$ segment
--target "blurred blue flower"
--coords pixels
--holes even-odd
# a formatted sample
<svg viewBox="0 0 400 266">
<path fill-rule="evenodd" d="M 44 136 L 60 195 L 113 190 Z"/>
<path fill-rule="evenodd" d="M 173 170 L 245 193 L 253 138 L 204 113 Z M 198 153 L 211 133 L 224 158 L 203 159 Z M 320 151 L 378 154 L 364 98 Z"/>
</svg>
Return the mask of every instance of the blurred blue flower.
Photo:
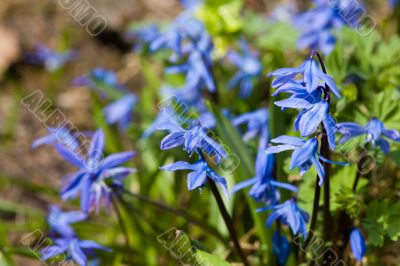
<svg viewBox="0 0 400 266">
<path fill-rule="evenodd" d="M 243 139 L 246 141 L 255 137 L 258 135 L 261 135 L 263 131 L 267 131 L 268 129 L 268 119 L 269 115 L 267 109 L 263 108 L 261 108 L 255 111 L 246 113 L 241 115 L 237 117 L 232 120 L 233 125 L 238 126 L 242 125 L 243 124 L 247 124 L 247 129 L 245 133 L 243 135 Z"/>
<path fill-rule="evenodd" d="M 266 223 L 267 227 L 271 227 L 275 220 L 279 220 L 282 224 L 290 227 L 293 234 L 295 235 L 300 234 L 305 237 L 307 233 L 306 223 L 308 222 L 309 218 L 308 214 L 306 212 L 299 208 L 295 200 L 294 199 L 290 199 L 279 205 L 269 206 L 258 209 L 257 211 L 261 211 L 272 210 L 272 212 L 268 218 Z"/>
<path fill-rule="evenodd" d="M 400 5 L 400 0 L 390 0 L 388 1 L 390 6 L 393 8 L 394 8 Z"/>
<path fill-rule="evenodd" d="M 66 252 L 67 252 L 67 260 L 71 260 L 71 259 L 81 266 L 88 266 L 88 260 L 87 256 L 94 256 L 94 250 L 98 250 L 111 251 L 111 250 L 100 245 L 93 241 L 89 240 L 81 240 L 76 237 L 64 237 L 60 238 L 54 240 L 54 245 L 44 248 L 41 252 L 42 254 L 41 259 L 44 261 L 57 256 Z"/>
<path fill-rule="evenodd" d="M 78 140 L 73 134 L 73 133 L 64 126 L 60 126 L 59 128 L 48 128 L 49 133 L 47 136 L 40 138 L 36 140 L 32 143 L 32 148 L 34 149 L 42 145 L 49 144 L 56 144 L 58 143 L 72 150 L 78 150 L 80 146 L 80 144 Z"/>
<path fill-rule="evenodd" d="M 125 87 L 118 81 L 118 78 L 115 72 L 102 68 L 94 68 L 89 74 L 78 77 L 73 81 L 73 85 L 78 86 L 88 86 L 92 89 L 100 89 L 99 86 L 103 85 L 123 91 L 125 91 Z"/>
<path fill-rule="evenodd" d="M 48 222 L 50 226 L 52 231 L 64 237 L 74 237 L 75 233 L 73 229 L 70 224 L 78 222 L 83 221 L 88 217 L 85 213 L 78 211 L 63 212 L 58 206 L 52 205 L 50 208 L 50 213 L 48 218 Z"/>
<path fill-rule="evenodd" d="M 166 171 L 187 170 L 193 171 L 188 174 L 187 185 L 189 191 L 193 190 L 197 188 L 201 188 L 205 186 L 207 180 L 207 176 L 213 180 L 217 184 L 220 186 L 227 198 L 230 198 L 227 189 L 227 184 L 225 179 L 219 175 L 209 167 L 206 161 L 202 158 L 193 164 L 188 163 L 183 161 L 179 161 L 159 168 Z M 202 156 L 199 154 L 200 158 Z"/>
<path fill-rule="evenodd" d="M 134 157 L 135 152 L 123 152 L 110 155 L 103 160 L 104 142 L 104 133 L 100 128 L 93 136 L 88 152 L 88 156 L 86 160 L 81 158 L 76 154 L 65 148 L 64 146 L 57 144 L 56 148 L 61 156 L 67 161 L 80 169 L 67 177 L 68 181 L 67 185 L 63 188 L 61 194 L 63 199 L 75 198 L 80 193 L 81 195 L 81 210 L 86 213 L 94 207 L 98 211 L 103 200 L 108 206 L 112 190 L 110 186 L 117 187 L 121 187 L 123 179 L 135 170 L 133 169 L 119 166 Z"/>
<path fill-rule="evenodd" d="M 352 252 L 354 256 L 358 262 L 361 262 L 363 257 L 364 257 L 366 250 L 366 246 L 364 238 L 361 232 L 358 228 L 353 228 L 350 234 L 350 245 Z"/>
<path fill-rule="evenodd" d="M 151 43 L 161 34 L 158 26 L 154 24 L 152 24 L 136 29 L 131 29 L 127 31 L 126 37 L 134 43 L 134 45 L 133 49 L 136 51 L 144 49 L 146 46 L 150 46 Z"/>
<path fill-rule="evenodd" d="M 192 9 L 197 7 L 204 2 L 202 1 L 204 0 L 180 0 L 180 2 L 184 7 L 186 9 Z"/>
<path fill-rule="evenodd" d="M 317 49 L 322 51 L 326 55 L 330 53 L 334 48 L 336 43 L 336 38 L 334 34 L 335 30 L 339 29 L 346 24 L 352 27 L 357 27 L 361 15 L 359 10 L 360 4 L 356 4 L 351 0 L 341 0 L 337 1 L 321 0 L 314 0 L 315 7 L 294 18 L 293 25 L 301 30 L 301 35 L 298 41 L 298 47 L 301 49 Z"/>
<path fill-rule="evenodd" d="M 157 129 L 162 130 L 169 130 L 170 132 L 161 142 L 160 148 L 163 150 L 169 149 L 181 146 L 183 146 L 185 151 L 189 153 L 190 157 L 198 149 L 200 149 L 213 158 L 218 164 L 221 162 L 222 158 L 226 158 L 227 156 L 222 146 L 209 137 L 207 136 L 207 132 L 200 125 L 196 125 L 191 128 L 187 130 L 175 123 L 167 123 L 162 125 Z"/>
<path fill-rule="evenodd" d="M 260 77 L 262 73 L 262 66 L 257 55 L 252 53 L 247 43 L 243 39 L 240 43 L 243 55 L 233 51 L 228 52 L 227 59 L 238 68 L 239 68 L 239 72 L 232 78 L 228 85 L 229 88 L 231 89 L 237 86 L 240 86 L 240 96 L 244 98 L 249 96 L 255 84 Z"/>
<path fill-rule="evenodd" d="M 118 123 L 119 124 L 119 128 L 123 130 L 127 128 L 129 125 L 132 119 L 132 114 L 133 108 L 137 100 L 135 95 L 131 94 L 127 94 L 127 95 L 112 103 L 105 107 L 103 111 L 105 115 L 107 123 L 110 124 L 114 124 Z"/>
<path fill-rule="evenodd" d="M 264 134 L 260 136 L 260 140 L 256 162 L 255 166 L 256 176 L 247 180 L 237 184 L 233 189 L 233 192 L 236 193 L 237 191 L 249 186 L 253 186 L 252 187 L 248 194 L 256 201 L 263 202 L 269 205 L 274 205 L 278 203 L 280 199 L 280 194 L 277 188 L 283 188 L 297 193 L 297 189 L 295 186 L 282 182 L 276 181 L 274 175 L 275 159 L 273 154 L 265 154 L 265 150 L 268 137 Z"/>
<path fill-rule="evenodd" d="M 302 80 L 304 83 L 306 91 L 310 94 L 317 90 L 322 86 L 326 84 L 335 95 L 340 98 L 340 93 L 333 79 L 330 75 L 326 74 L 321 71 L 312 57 L 310 57 L 300 66 L 296 68 L 283 68 L 276 70 L 269 74 L 269 76 L 274 76 L 275 78 L 272 83 L 272 87 L 276 88 L 286 84 L 286 83 L 293 82 L 293 79 L 299 74 L 303 76 Z"/>
<path fill-rule="evenodd" d="M 44 65 L 49 72 L 53 72 L 61 68 L 68 62 L 74 60 L 77 56 L 77 52 L 70 50 L 63 52 L 57 52 L 50 48 L 40 43 L 37 47 L 35 52 L 27 54 L 25 58 L 27 63 Z"/>
<path fill-rule="evenodd" d="M 291 247 L 289 242 L 284 235 L 282 235 L 277 231 L 276 230 L 273 236 L 273 252 L 274 254 L 277 258 L 279 266 L 285 266 L 287 262 L 291 251 Z"/>
<path fill-rule="evenodd" d="M 324 180 L 325 174 L 325 170 L 320 160 L 327 163 L 343 165 L 344 166 L 348 165 L 347 163 L 343 163 L 335 162 L 328 160 L 318 153 L 318 143 L 317 139 L 313 138 L 306 141 L 300 138 L 289 136 L 281 136 L 271 140 L 271 142 L 280 144 L 282 145 L 268 147 L 266 150 L 266 154 L 277 153 L 288 150 L 294 150 L 291 160 L 290 165 L 290 170 L 298 167 L 300 172 L 300 176 L 301 176 L 310 169 L 313 164 L 317 170 L 319 178 L 319 185 L 321 186 Z"/>
<path fill-rule="evenodd" d="M 380 120 L 376 118 L 372 118 L 365 127 L 352 122 L 337 123 L 337 131 L 343 135 L 339 142 L 342 144 L 355 137 L 361 135 L 366 134 L 366 143 L 371 143 L 381 148 L 384 153 L 388 153 L 390 150 L 390 145 L 388 141 L 382 137 L 384 136 L 396 142 L 400 142 L 400 135 L 399 131 L 391 129 L 386 129 L 384 125 Z"/>
</svg>

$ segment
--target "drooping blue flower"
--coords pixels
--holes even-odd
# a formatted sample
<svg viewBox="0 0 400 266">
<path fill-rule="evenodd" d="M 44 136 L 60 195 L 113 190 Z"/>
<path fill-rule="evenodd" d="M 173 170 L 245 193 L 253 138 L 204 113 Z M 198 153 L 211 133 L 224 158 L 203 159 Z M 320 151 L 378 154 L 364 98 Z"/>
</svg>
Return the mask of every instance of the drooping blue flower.
<svg viewBox="0 0 400 266">
<path fill-rule="evenodd" d="M 70 224 L 78 222 L 83 221 L 88 217 L 85 213 L 78 211 L 63 212 L 58 206 L 52 205 L 50 208 L 50 213 L 48 218 L 48 222 L 50 226 L 52 231 L 64 237 L 74 237 L 75 233 L 73 229 Z"/>
<path fill-rule="evenodd" d="M 249 96 L 255 84 L 260 77 L 262 72 L 262 66 L 257 55 L 254 53 L 252 53 L 247 43 L 243 39 L 240 44 L 242 50 L 242 54 L 232 51 L 228 52 L 227 59 L 238 68 L 239 68 L 239 72 L 232 78 L 228 85 L 231 89 L 237 86 L 240 86 L 240 96 L 244 98 Z"/>
<path fill-rule="evenodd" d="M 366 143 L 371 143 L 381 148 L 384 153 L 388 153 L 390 150 L 390 145 L 388 141 L 382 137 L 384 136 L 396 142 L 400 142 L 400 135 L 399 131 L 391 129 L 386 129 L 384 125 L 380 120 L 376 118 L 372 118 L 365 127 L 352 122 L 339 123 L 336 125 L 338 132 L 344 136 L 340 140 L 340 145 L 346 142 L 350 139 L 354 137 L 366 134 Z"/>
<path fill-rule="evenodd" d="M 273 236 L 273 252 L 274 254 L 277 258 L 279 266 L 285 266 L 287 262 L 290 255 L 291 249 L 290 243 L 289 242 L 284 235 L 281 234 L 277 231 L 276 230 Z"/>
<path fill-rule="evenodd" d="M 234 193 L 248 186 L 252 186 L 251 190 L 249 191 L 249 195 L 256 201 L 263 202 L 269 205 L 274 205 L 279 203 L 280 198 L 280 194 L 278 188 L 283 188 L 297 193 L 297 189 L 295 186 L 285 183 L 277 181 L 273 175 L 275 164 L 275 158 L 273 154 L 265 154 L 265 150 L 267 141 L 267 134 L 265 133 L 260 136 L 260 140 L 258 150 L 255 167 L 256 172 L 256 176 L 240 183 L 235 186 L 233 190 Z"/>
<path fill-rule="evenodd" d="M 169 130 L 170 132 L 162 141 L 160 146 L 161 150 L 171 149 L 176 147 L 183 146 L 185 151 L 191 155 L 198 149 L 200 149 L 210 156 L 219 164 L 223 158 L 227 157 L 226 153 L 222 146 L 216 142 L 211 138 L 207 136 L 207 132 L 200 125 L 196 125 L 189 129 L 185 129 L 175 123 L 168 123 L 160 126 L 158 130 Z"/>
<path fill-rule="evenodd" d="M 77 55 L 76 51 L 69 50 L 62 52 L 58 52 L 40 43 L 37 47 L 35 52 L 26 55 L 26 59 L 27 63 L 44 65 L 49 72 L 53 72 L 63 67 L 66 63 L 75 59 Z"/>
<path fill-rule="evenodd" d="M 209 167 L 206 161 L 202 158 L 193 164 L 188 163 L 183 161 L 179 161 L 172 164 L 166 165 L 160 168 L 161 169 L 166 171 L 187 170 L 193 171 L 188 174 L 187 185 L 189 191 L 193 190 L 197 188 L 201 188 L 205 186 L 208 177 L 221 187 L 225 195 L 229 198 L 229 194 L 228 193 L 226 180 Z"/>
<path fill-rule="evenodd" d="M 243 135 L 243 139 L 246 141 L 255 137 L 258 135 L 261 135 L 263 131 L 267 130 L 268 122 L 269 115 L 267 109 L 263 108 L 258 109 L 258 110 L 240 115 L 232 120 L 233 125 L 238 126 L 242 125 L 243 124 L 247 124 L 247 129 L 245 133 Z"/>
<path fill-rule="evenodd" d="M 363 257 L 364 257 L 366 250 L 366 246 L 364 238 L 361 232 L 358 228 L 355 228 L 351 231 L 350 236 L 350 245 L 352 252 L 354 256 L 358 262 L 361 262 Z"/>
<path fill-rule="evenodd" d="M 303 81 L 294 80 L 290 80 L 290 81 L 280 86 L 273 92 L 272 96 L 276 96 L 281 93 L 288 93 L 292 95 L 288 98 L 289 99 L 283 101 L 284 104 L 286 101 L 292 101 L 291 109 L 292 108 L 297 108 L 296 104 L 295 106 L 296 101 L 297 101 L 302 104 L 313 104 L 317 103 L 322 100 L 321 99 L 323 88 L 321 87 L 318 88 L 311 93 L 308 93 L 305 86 Z M 286 107 L 282 107 L 282 110 L 286 109 Z"/>
<path fill-rule="evenodd" d="M 88 266 L 88 260 L 87 256 L 91 256 L 95 253 L 92 252 L 95 250 L 111 251 L 111 250 L 96 243 L 96 242 L 89 240 L 81 240 L 76 237 L 61 237 L 63 238 L 58 238 L 54 240 L 54 245 L 44 248 L 41 252 L 42 254 L 41 259 L 44 261 L 57 256 L 64 253 L 67 253 L 67 260 L 72 260 L 81 266 Z"/>
<path fill-rule="evenodd" d="M 318 153 L 318 143 L 317 139 L 313 138 L 306 141 L 300 138 L 289 136 L 281 136 L 271 140 L 271 142 L 280 144 L 282 145 L 268 147 L 266 150 L 266 154 L 277 153 L 288 150 L 294 150 L 291 160 L 290 165 L 290 170 L 295 168 L 299 168 L 300 176 L 301 176 L 310 169 L 313 164 L 317 171 L 319 178 L 319 185 L 321 186 L 324 180 L 325 174 L 325 170 L 320 160 L 327 163 L 343 165 L 344 166 L 348 165 L 347 163 L 343 163 L 335 162 L 328 160 Z"/>
<path fill-rule="evenodd" d="M 336 146 L 335 139 L 336 127 L 336 123 L 334 119 L 329 112 L 329 104 L 326 100 L 321 100 L 315 104 L 311 104 L 307 101 L 303 99 L 297 98 L 291 98 L 284 100 L 275 102 L 276 105 L 282 107 L 286 108 L 290 108 L 303 109 L 296 118 L 295 123 L 295 131 L 300 130 L 301 136 L 305 137 L 310 135 L 314 133 L 322 122 L 326 131 L 328 139 L 330 149 L 334 150 Z"/>
<path fill-rule="evenodd" d="M 319 90 L 321 86 L 327 85 L 330 89 L 336 96 L 340 98 L 340 93 L 333 79 L 330 75 L 324 73 L 320 70 L 312 56 L 306 60 L 303 64 L 296 68 L 283 68 L 276 70 L 269 74 L 269 76 L 274 76 L 275 78 L 272 83 L 273 88 L 278 88 L 286 83 L 293 82 L 296 76 L 301 75 L 303 76 L 302 80 L 301 80 L 304 84 L 306 91 L 311 95 L 315 90 Z"/>
<path fill-rule="evenodd" d="M 112 103 L 105 107 L 103 111 L 105 115 L 107 123 L 110 124 L 114 124 L 118 123 L 120 129 L 126 129 L 130 123 L 132 119 L 132 114 L 133 108 L 137 100 L 135 95 L 131 94 L 127 94 L 127 95 Z"/>
<path fill-rule="evenodd" d="M 125 87 L 118 80 L 118 78 L 115 72 L 102 68 L 95 68 L 89 73 L 76 78 L 73 82 L 73 85 L 78 86 L 87 86 L 92 89 L 96 89 L 107 95 L 110 91 L 106 89 L 113 89 L 117 89 L 121 91 L 121 92 L 125 92 Z M 105 88 L 105 86 L 109 88 Z"/>
<path fill-rule="evenodd" d="M 348 0 L 331 1 L 327 0 L 314 0 L 315 7 L 304 13 L 297 16 L 293 21 L 293 25 L 301 30 L 301 35 L 298 41 L 298 47 L 301 49 L 316 49 L 320 50 L 327 55 L 334 49 L 336 42 L 335 31 L 346 25 L 353 27 L 357 27 L 361 16 L 360 11 L 360 4 L 354 1 Z"/>
<path fill-rule="evenodd" d="M 32 148 L 34 149 L 42 145 L 48 144 L 49 145 L 56 144 L 58 143 L 72 150 L 78 150 L 80 145 L 79 141 L 78 140 L 71 131 L 66 128 L 66 127 L 62 125 L 58 128 L 48 128 L 49 133 L 48 135 L 43 137 L 36 140 L 32 143 Z"/>
<path fill-rule="evenodd" d="M 63 146 L 57 144 L 56 147 L 59 153 L 66 161 L 79 168 L 77 172 L 67 176 L 68 182 L 66 186 L 62 189 L 61 194 L 63 199 L 75 198 L 80 192 L 81 196 L 81 208 L 83 212 L 88 213 L 94 206 L 98 211 L 103 200 L 107 206 L 112 192 L 110 185 L 114 187 L 121 187 L 124 178 L 134 171 L 135 169 L 119 166 L 134 157 L 135 152 L 123 152 L 110 155 L 103 159 L 104 143 L 104 133 L 100 128 L 93 136 L 88 153 L 87 158 L 83 159 Z"/>
<path fill-rule="evenodd" d="M 304 237 L 307 233 L 306 225 L 309 219 L 308 214 L 299 207 L 294 199 L 290 199 L 279 205 L 269 206 L 258 209 L 257 211 L 261 211 L 272 210 L 272 212 L 268 218 L 266 223 L 267 227 L 271 227 L 275 220 L 279 220 L 282 224 L 290 227 L 293 234 L 295 235 L 300 234 Z"/>
<path fill-rule="evenodd" d="M 400 5 L 400 0 L 388 0 L 389 4 L 392 8 L 395 8 Z"/>
</svg>

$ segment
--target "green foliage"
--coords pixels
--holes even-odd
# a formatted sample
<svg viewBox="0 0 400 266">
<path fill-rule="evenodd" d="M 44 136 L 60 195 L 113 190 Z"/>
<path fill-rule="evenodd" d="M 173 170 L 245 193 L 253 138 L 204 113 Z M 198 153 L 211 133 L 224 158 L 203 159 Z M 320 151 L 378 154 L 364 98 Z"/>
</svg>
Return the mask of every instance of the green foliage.
<svg viewBox="0 0 400 266">
<path fill-rule="evenodd" d="M 336 199 L 336 203 L 339 205 L 338 208 L 339 209 L 345 210 L 348 215 L 353 219 L 357 218 L 361 210 L 362 206 L 362 200 L 349 188 L 344 188 L 342 187 L 339 191 L 339 192 L 335 194 Z"/>
</svg>

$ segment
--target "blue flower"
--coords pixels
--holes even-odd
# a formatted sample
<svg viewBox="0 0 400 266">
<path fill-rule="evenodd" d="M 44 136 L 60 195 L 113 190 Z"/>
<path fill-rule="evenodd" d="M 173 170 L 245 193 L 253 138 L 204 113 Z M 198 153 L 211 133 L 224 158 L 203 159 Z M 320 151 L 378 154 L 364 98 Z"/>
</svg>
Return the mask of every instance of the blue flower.
<svg viewBox="0 0 400 266">
<path fill-rule="evenodd" d="M 276 96 L 281 93 L 287 93 L 292 94 L 288 99 L 283 101 L 284 104 L 287 101 L 292 102 L 291 108 L 298 108 L 296 104 L 296 100 L 301 104 L 314 104 L 320 101 L 322 96 L 323 88 L 321 87 L 318 88 L 311 93 L 308 93 L 305 86 L 303 81 L 291 80 L 286 83 L 278 87 L 271 96 Z M 286 109 L 286 107 L 282 107 L 282 110 Z M 277 102 L 280 103 L 282 102 Z"/>
<path fill-rule="evenodd" d="M 84 220 L 88 217 L 87 216 L 86 214 L 79 211 L 62 212 L 60 208 L 54 205 L 52 205 L 50 209 L 50 213 L 48 218 L 48 222 L 52 230 L 53 231 L 60 235 L 64 237 L 71 237 L 75 236 L 75 233 L 73 229 L 70 224 L 73 223 L 79 222 Z"/>
<path fill-rule="evenodd" d="M 239 95 L 244 98 L 249 96 L 253 88 L 256 81 L 260 78 L 262 71 L 262 66 L 259 60 L 257 55 L 253 54 L 245 41 L 241 41 L 240 43 L 243 54 L 242 55 L 236 52 L 230 51 L 227 55 L 228 60 L 232 63 L 239 68 L 239 72 L 232 78 L 228 85 L 231 89 L 239 85 L 241 90 Z"/>
<path fill-rule="evenodd" d="M 35 53 L 28 54 L 26 57 L 26 62 L 33 64 L 40 64 L 44 65 L 49 72 L 53 72 L 63 67 L 66 63 L 75 59 L 77 54 L 74 51 L 70 50 L 60 53 L 55 51 L 48 47 L 41 44 L 37 46 Z"/>
<path fill-rule="evenodd" d="M 361 232 L 358 228 L 355 228 L 351 231 L 350 236 L 350 245 L 352 252 L 354 256 L 358 262 L 361 262 L 363 257 L 364 257 L 366 250 L 366 246 L 364 238 Z"/>
<path fill-rule="evenodd" d="M 279 266 L 285 266 L 287 262 L 291 251 L 291 247 L 289 242 L 284 235 L 282 235 L 277 231 L 276 230 L 273 236 L 273 252 L 274 254 L 277 258 Z"/>
<path fill-rule="evenodd" d="M 400 3 L 400 0 L 389 0 L 389 2 L 388 0 L 389 4 L 392 8 L 396 8 Z"/>
<path fill-rule="evenodd" d="M 316 49 L 320 50 L 327 55 L 334 49 L 336 42 L 336 38 L 333 32 L 347 24 L 353 27 L 358 25 L 360 17 L 359 12 L 357 12 L 359 5 L 355 5 L 352 1 L 348 0 L 331 1 L 327 0 L 316 0 L 314 8 L 296 17 L 293 21 L 293 25 L 300 29 L 301 35 L 298 41 L 298 47 L 301 49 Z M 345 14 L 351 14 L 350 16 Z"/>
<path fill-rule="evenodd" d="M 76 86 L 88 86 L 92 89 L 99 89 L 103 93 L 107 94 L 110 90 L 104 91 L 108 88 L 104 88 L 104 86 L 122 91 L 125 91 L 125 87 L 118 81 L 118 78 L 115 72 L 102 68 L 94 68 L 89 74 L 78 77 L 72 83 Z"/>
<path fill-rule="evenodd" d="M 249 186 L 253 186 L 252 187 L 249 194 L 254 200 L 263 202 L 269 205 L 274 205 L 278 203 L 280 199 L 280 194 L 277 188 L 283 188 L 297 193 L 297 189 L 295 186 L 282 182 L 276 181 L 273 175 L 275 164 L 275 159 L 273 154 L 265 154 L 265 147 L 267 140 L 266 134 L 263 134 L 260 138 L 260 142 L 259 144 L 255 167 L 256 172 L 256 176 L 248 180 L 242 182 L 238 184 L 234 187 L 233 192 L 236 193 L 237 191 Z"/>
<path fill-rule="evenodd" d="M 180 0 L 180 2 L 184 7 L 186 9 L 192 9 L 197 7 L 204 2 L 202 1 L 204 0 Z"/>
<path fill-rule="evenodd" d="M 315 90 L 319 90 L 321 86 L 327 85 L 334 94 L 338 97 L 340 97 L 340 93 L 333 79 L 330 75 L 323 73 L 318 67 L 312 56 L 300 66 L 296 68 L 282 68 L 272 72 L 268 76 L 274 76 L 275 78 L 272 83 L 272 86 L 275 88 L 279 87 L 287 83 L 292 82 L 295 77 L 299 75 L 303 76 L 302 83 L 303 81 L 306 91 L 311 95 Z"/>
<path fill-rule="evenodd" d="M 314 133 L 322 122 L 326 131 L 328 139 L 330 149 L 333 150 L 336 148 L 335 138 L 335 134 L 337 129 L 335 120 L 329 113 L 329 104 L 326 100 L 322 100 L 314 104 L 311 104 L 306 100 L 299 98 L 291 98 L 284 100 L 275 102 L 276 105 L 281 107 L 303 109 L 296 118 L 295 123 L 295 131 L 300 130 L 301 136 L 305 137 L 310 135 Z"/>
<path fill-rule="evenodd" d="M 65 237 L 59 238 L 54 240 L 54 245 L 44 248 L 41 253 L 42 253 L 41 259 L 44 261 L 57 256 L 66 252 L 67 252 L 67 260 L 73 259 L 78 265 L 83 266 L 88 266 L 88 261 L 87 256 L 92 255 L 94 250 L 98 250 L 111 251 L 111 250 L 100 245 L 93 241 L 89 240 L 81 240 L 76 237 Z"/>
<path fill-rule="evenodd" d="M 126 129 L 131 121 L 132 119 L 132 114 L 133 108 L 137 100 L 136 99 L 135 95 L 131 94 L 127 94 L 127 95 L 112 103 L 105 107 L 103 111 L 106 117 L 106 120 L 108 124 L 114 124 L 118 123 L 120 129 Z"/>
<path fill-rule="evenodd" d="M 207 180 L 207 176 L 213 180 L 217 184 L 220 186 L 227 198 L 230 198 L 227 189 L 227 184 L 225 179 L 217 174 L 217 173 L 210 168 L 205 160 L 202 158 L 193 164 L 188 163 L 183 161 L 179 161 L 172 164 L 166 165 L 160 168 L 161 169 L 166 171 L 187 170 L 193 171 L 188 174 L 187 182 L 188 190 L 191 191 L 197 188 L 201 188 L 205 186 Z"/>
<path fill-rule="evenodd" d="M 64 126 L 62 126 L 58 128 L 50 128 L 48 129 L 49 133 L 47 136 L 40 138 L 36 140 L 32 143 L 32 148 L 34 149 L 42 145 L 49 144 L 54 144 L 58 143 L 72 150 L 78 150 L 80 145 L 79 141 L 78 140 L 73 134 L 73 133 Z"/>
<path fill-rule="evenodd" d="M 233 125 L 238 126 L 242 125 L 243 124 L 247 124 L 247 129 L 245 133 L 243 134 L 243 138 L 244 140 L 248 140 L 262 134 L 263 131 L 267 130 L 268 122 L 269 115 L 267 109 L 263 108 L 261 108 L 255 111 L 246 113 L 241 115 L 237 117 L 232 120 Z"/>
<path fill-rule="evenodd" d="M 100 128 L 93 136 L 88 153 L 87 159 L 85 160 L 58 143 L 56 147 L 59 153 L 66 161 L 79 168 L 79 171 L 67 176 L 68 181 L 67 185 L 63 188 L 61 194 L 63 199 L 75 198 L 80 192 L 81 196 L 81 210 L 86 213 L 94 207 L 98 210 L 103 199 L 108 206 L 112 191 L 110 184 L 114 187 L 120 187 L 124 178 L 134 171 L 134 169 L 125 167 L 120 167 L 120 165 L 130 160 L 136 154 L 133 152 L 123 152 L 110 155 L 103 160 L 104 140 L 104 134 Z"/>
<path fill-rule="evenodd" d="M 169 149 L 181 146 L 183 146 L 185 151 L 192 155 L 198 149 L 200 149 L 210 156 L 212 156 L 218 164 L 221 162 L 222 158 L 226 158 L 227 156 L 222 146 L 209 137 L 207 135 L 206 131 L 200 125 L 196 125 L 189 129 L 188 130 L 184 129 L 175 123 L 168 123 L 160 126 L 158 130 L 169 130 L 170 134 L 165 137 L 161 142 L 160 148 L 163 150 Z"/>
<path fill-rule="evenodd" d="M 341 133 L 343 136 L 340 141 L 341 145 L 350 139 L 357 136 L 361 135 L 366 134 L 366 143 L 371 143 L 381 148 L 384 153 L 388 153 L 390 150 L 390 143 L 382 137 L 384 136 L 396 142 L 400 142 L 400 135 L 399 131 L 391 129 L 386 129 L 384 125 L 380 120 L 376 118 L 372 118 L 366 126 L 361 126 L 357 124 L 352 122 L 339 123 L 335 126 L 337 126 L 337 131 Z"/>
<path fill-rule="evenodd" d="M 279 220 L 282 224 L 290 227 L 294 235 L 300 234 L 304 237 L 307 233 L 306 223 L 308 222 L 309 218 L 308 214 L 306 212 L 299 208 L 295 200 L 294 199 L 290 199 L 279 205 L 264 207 L 259 209 L 256 211 L 261 211 L 272 210 L 272 212 L 268 218 L 266 223 L 267 227 L 271 227 L 275 220 Z"/>
<path fill-rule="evenodd" d="M 289 136 L 280 136 L 280 137 L 270 140 L 274 143 L 283 144 L 281 145 L 268 147 L 266 150 L 266 154 L 277 153 L 288 150 L 294 150 L 291 160 L 290 165 L 290 170 L 295 168 L 299 168 L 300 174 L 301 176 L 310 169 L 313 164 L 317 170 L 319 178 L 319 185 L 321 186 L 324 180 L 325 174 L 325 170 L 320 160 L 324 162 L 329 163 L 343 165 L 348 165 L 347 163 L 343 163 L 333 162 L 325 158 L 320 154 L 318 152 L 318 143 L 317 139 L 313 138 L 306 141 L 300 138 Z"/>
</svg>

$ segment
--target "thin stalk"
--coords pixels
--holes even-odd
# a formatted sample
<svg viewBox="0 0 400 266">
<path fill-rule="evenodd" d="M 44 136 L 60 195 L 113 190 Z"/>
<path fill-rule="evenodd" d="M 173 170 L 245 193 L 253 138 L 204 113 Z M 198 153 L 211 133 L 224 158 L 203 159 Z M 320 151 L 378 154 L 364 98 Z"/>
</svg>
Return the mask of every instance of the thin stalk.
<svg viewBox="0 0 400 266">
<path fill-rule="evenodd" d="M 221 196 L 218 190 L 214 181 L 209 178 L 208 179 L 208 183 L 210 187 L 218 206 L 221 214 L 227 227 L 230 237 L 234 245 L 235 250 L 245 266 L 250 266 L 250 265 L 241 247 L 238 239 L 236 230 L 233 224 L 233 222 L 225 206 Z"/>
<path fill-rule="evenodd" d="M 127 195 L 135 198 L 141 201 L 149 204 L 155 207 L 164 211 L 172 213 L 185 219 L 190 223 L 199 227 L 221 241 L 222 243 L 226 244 L 226 240 L 216 229 L 193 216 L 185 211 L 184 210 L 175 208 L 158 201 L 156 201 L 147 197 L 143 195 L 128 191 L 129 190 L 122 189 L 122 192 Z"/>
<path fill-rule="evenodd" d="M 316 181 L 314 196 L 313 207 L 312 214 L 311 218 L 309 231 L 308 231 L 306 239 L 303 246 L 303 250 L 307 250 L 307 248 L 311 241 L 313 237 L 313 232 L 315 231 L 317 219 L 317 216 L 319 208 L 319 203 L 321 191 L 321 189 L 319 185 L 319 178 L 317 174 Z"/>
</svg>

